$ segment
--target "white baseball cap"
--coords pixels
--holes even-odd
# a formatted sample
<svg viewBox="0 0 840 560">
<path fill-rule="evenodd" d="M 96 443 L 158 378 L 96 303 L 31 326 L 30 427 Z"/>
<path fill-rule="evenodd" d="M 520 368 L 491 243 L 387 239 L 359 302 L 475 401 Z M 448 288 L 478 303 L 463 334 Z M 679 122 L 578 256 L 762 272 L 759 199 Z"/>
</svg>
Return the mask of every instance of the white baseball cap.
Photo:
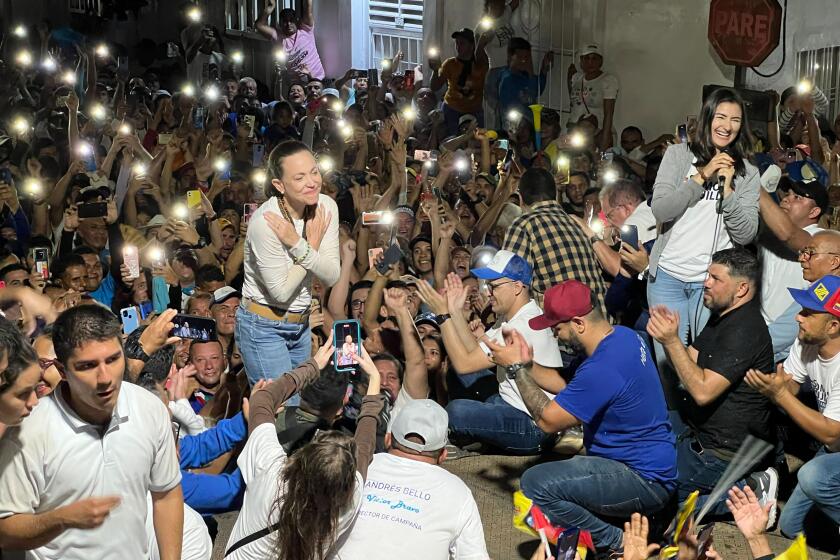
<svg viewBox="0 0 840 560">
<path fill-rule="evenodd" d="M 588 43 L 580 46 L 579 52 L 579 56 L 585 56 L 589 54 L 596 54 L 600 56 L 603 56 L 597 43 Z"/>
<path fill-rule="evenodd" d="M 447 445 L 448 417 L 446 410 L 433 400 L 425 399 L 419 399 L 411 401 L 402 408 L 392 422 L 390 428 L 391 435 L 400 445 L 419 452 L 438 451 L 442 449 Z M 422 437 L 423 443 L 407 440 L 410 435 Z"/>
</svg>

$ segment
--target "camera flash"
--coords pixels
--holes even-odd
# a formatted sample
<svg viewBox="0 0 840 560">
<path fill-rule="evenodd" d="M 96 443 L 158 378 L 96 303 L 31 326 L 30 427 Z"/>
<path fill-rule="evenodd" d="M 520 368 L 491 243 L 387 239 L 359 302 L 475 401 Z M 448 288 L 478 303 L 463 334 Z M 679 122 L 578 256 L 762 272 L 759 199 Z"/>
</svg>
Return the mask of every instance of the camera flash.
<svg viewBox="0 0 840 560">
<path fill-rule="evenodd" d="M 91 115 L 94 119 L 98 120 L 102 120 L 106 118 L 106 110 L 101 104 L 97 103 L 91 107 Z"/>
<path fill-rule="evenodd" d="M 12 125 L 14 130 L 19 134 L 25 133 L 30 127 L 28 121 L 22 117 L 17 117 L 14 121 Z"/>
<path fill-rule="evenodd" d="M 18 25 L 14 28 L 13 33 L 16 37 L 20 38 L 24 38 L 26 37 L 28 33 L 27 29 L 24 25 L 20 24 L 21 25 Z"/>
<path fill-rule="evenodd" d="M 131 134 L 131 128 L 128 124 L 124 123 L 119 126 L 119 133 L 123 135 L 127 135 Z"/>
<path fill-rule="evenodd" d="M 147 171 L 147 167 L 144 163 L 140 162 L 137 162 L 133 167 L 133 171 L 136 177 L 137 176 L 141 176 L 145 175 Z"/>
<path fill-rule="evenodd" d="M 34 178 L 27 178 L 24 183 L 24 191 L 34 195 L 40 194 L 42 191 L 42 187 L 41 182 Z"/>
<path fill-rule="evenodd" d="M 15 58 L 16 62 L 21 66 L 28 67 L 32 65 L 33 59 L 31 52 L 27 50 L 22 50 L 17 53 Z"/>
<path fill-rule="evenodd" d="M 204 89 L 204 96 L 206 100 L 212 102 L 218 100 L 220 93 L 218 87 L 211 85 Z"/>
<path fill-rule="evenodd" d="M 428 52 L 428 57 L 433 58 L 437 58 L 439 55 L 439 49 L 435 47 L 431 47 Z"/>
<path fill-rule="evenodd" d="M 618 172 L 614 169 L 606 169 L 603 175 L 604 182 L 608 183 L 612 183 L 616 181 L 619 177 Z"/>
<path fill-rule="evenodd" d="M 189 83 L 187 83 L 182 87 L 181 92 L 185 95 L 189 97 L 193 97 L 195 94 L 195 89 L 193 85 Z"/>
<path fill-rule="evenodd" d="M 196 6 L 189 9 L 187 13 L 187 17 L 193 22 L 197 22 L 201 21 L 202 17 L 202 13 L 200 9 Z"/>
<path fill-rule="evenodd" d="M 274 57 L 275 61 L 280 62 L 285 62 L 287 59 L 287 55 L 284 49 L 280 48 L 282 49 L 276 49 L 274 52 Z"/>
<path fill-rule="evenodd" d="M 53 72 L 57 69 L 57 65 L 54 59 L 49 56 L 43 60 L 41 65 L 43 69 L 49 72 Z"/>
<path fill-rule="evenodd" d="M 799 94 L 805 94 L 810 93 L 813 87 L 810 81 L 804 79 L 799 82 L 797 86 L 797 90 Z"/>
<path fill-rule="evenodd" d="M 107 45 L 103 43 L 96 46 L 95 53 L 96 55 L 102 58 L 109 56 L 109 49 Z"/>
<path fill-rule="evenodd" d="M 163 250 L 158 247 L 154 247 L 149 250 L 149 255 L 153 262 L 160 262 L 163 258 Z"/>
<path fill-rule="evenodd" d="M 90 156 L 93 152 L 91 145 L 87 143 L 80 143 L 77 148 L 77 154 L 84 157 Z"/>
<path fill-rule="evenodd" d="M 69 70 L 62 75 L 62 80 L 65 84 L 72 85 L 76 85 L 76 75 L 73 71 Z"/>
<path fill-rule="evenodd" d="M 509 121 L 516 123 L 520 120 L 522 116 L 519 112 L 515 110 L 511 110 L 508 114 L 507 116 Z"/>
<path fill-rule="evenodd" d="M 238 51 L 234 51 L 231 55 L 231 59 L 234 63 L 238 64 L 242 64 L 244 60 L 244 55 L 242 51 L 236 50 Z"/>
<path fill-rule="evenodd" d="M 260 169 L 254 172 L 252 176 L 252 180 L 254 184 L 259 185 L 264 185 L 267 180 L 267 174 L 264 170 Z"/>
<path fill-rule="evenodd" d="M 563 156 L 558 158 L 558 167 L 562 169 L 568 169 L 569 165 L 570 165 L 570 161 L 568 157 Z"/>
<path fill-rule="evenodd" d="M 466 159 L 458 159 L 455 163 L 456 170 L 460 172 L 466 171 L 468 168 L 468 163 Z"/>
<path fill-rule="evenodd" d="M 412 107 L 407 107 L 402 111 L 402 115 L 404 119 L 411 121 L 411 120 L 415 120 L 417 116 L 417 114 L 416 110 Z"/>
<path fill-rule="evenodd" d="M 386 59 L 383 59 L 381 62 L 381 67 L 386 70 L 390 68 L 391 67 L 391 63 L 390 60 Z"/>
<path fill-rule="evenodd" d="M 488 30 L 492 28 L 494 24 L 494 19 L 488 16 L 485 16 L 481 18 L 480 23 L 481 28 L 485 30 Z"/>
<path fill-rule="evenodd" d="M 320 158 L 319 162 L 319 166 L 322 172 L 328 172 L 333 170 L 335 164 L 331 157 L 324 157 Z"/>
<path fill-rule="evenodd" d="M 388 211 L 387 211 L 382 214 L 381 221 L 381 223 L 385 225 L 389 225 L 393 223 L 394 219 L 394 216 L 392 212 Z"/>
<path fill-rule="evenodd" d="M 177 218 L 183 220 L 187 219 L 189 215 L 189 210 L 185 204 L 176 204 L 173 208 L 173 215 Z"/>
<path fill-rule="evenodd" d="M 571 135 L 570 144 L 574 147 L 579 148 L 585 145 L 585 137 L 580 132 L 576 132 Z"/>
</svg>

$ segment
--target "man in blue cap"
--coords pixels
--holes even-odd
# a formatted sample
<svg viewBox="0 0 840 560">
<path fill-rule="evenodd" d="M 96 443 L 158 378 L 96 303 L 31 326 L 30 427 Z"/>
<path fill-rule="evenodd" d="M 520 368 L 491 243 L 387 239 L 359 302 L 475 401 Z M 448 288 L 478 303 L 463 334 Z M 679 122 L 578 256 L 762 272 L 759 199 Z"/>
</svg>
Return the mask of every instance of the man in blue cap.
<svg viewBox="0 0 840 560">
<path fill-rule="evenodd" d="M 418 285 L 421 297 L 437 316 L 447 353 L 456 373 L 463 375 L 495 367 L 486 339 L 503 344 L 502 328 L 518 330 L 534 348 L 534 379 L 550 399 L 566 385 L 558 372 L 562 365 L 562 358 L 558 347 L 549 330 L 535 330 L 530 327 L 529 320 L 543 313 L 530 295 L 531 267 L 523 258 L 509 251 L 500 250 L 486 266 L 470 270 L 473 275 L 485 281 L 490 294 L 491 305 L 498 319 L 496 324 L 479 340 L 473 336 L 463 313 L 463 305 L 466 293 L 459 277 L 453 273 L 448 274 L 445 282 L 446 296 L 441 295 L 424 282 Z M 516 384 L 506 377 L 504 368 L 498 368 L 499 393 L 490 397 L 486 402 L 457 399 L 449 403 L 447 409 L 453 442 L 464 443 L 477 441 L 508 453 L 523 454 L 535 454 L 554 446 L 556 434 L 543 432 L 535 423 L 524 402 Z"/>
<path fill-rule="evenodd" d="M 746 376 L 746 382 L 782 409 L 800 428 L 823 444 L 816 456 L 798 471 L 798 484 L 782 512 L 779 525 L 782 533 L 791 538 L 804 531 L 804 520 L 811 509 L 816 506 L 836 524 L 840 522 L 840 452 L 840 386 L 840 276 L 828 275 L 821 278 L 805 289 L 788 288 L 793 298 L 803 309 L 795 316 L 800 328 L 785 364 L 778 366 L 776 373 L 763 373 L 751 369 Z M 811 389 L 817 400 L 817 410 L 810 408 L 796 397 L 803 385 Z"/>
</svg>

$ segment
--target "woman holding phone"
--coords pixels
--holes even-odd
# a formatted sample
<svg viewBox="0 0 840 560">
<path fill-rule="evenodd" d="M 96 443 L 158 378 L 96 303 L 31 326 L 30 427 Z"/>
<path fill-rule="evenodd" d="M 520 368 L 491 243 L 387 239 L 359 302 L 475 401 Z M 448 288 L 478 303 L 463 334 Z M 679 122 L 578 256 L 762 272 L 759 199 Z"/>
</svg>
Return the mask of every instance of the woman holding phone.
<svg viewBox="0 0 840 560">
<path fill-rule="evenodd" d="M 280 143 L 271 153 L 268 162 L 269 182 L 266 187 L 267 201 L 256 210 L 250 219 L 245 243 L 243 299 L 236 316 L 235 335 L 251 385 L 259 380 L 276 378 L 283 372 L 292 370 L 309 358 L 311 351 L 309 316 L 311 312 L 313 278 L 317 277 L 326 287 L 335 284 L 340 272 L 338 230 L 338 207 L 332 199 L 321 193 L 322 179 L 314 156 L 304 143 L 296 141 Z"/>
<path fill-rule="evenodd" d="M 686 342 L 689 332 L 694 339 L 705 326 L 712 312 L 703 305 L 704 283 L 713 253 L 733 246 L 750 244 L 757 234 L 759 221 L 758 203 L 760 186 L 758 169 L 750 162 L 753 143 L 743 100 L 737 92 L 728 88 L 720 88 L 711 93 L 703 104 L 696 133 L 691 141 L 670 146 L 664 154 L 653 189 L 651 208 L 660 230 L 650 256 L 648 292 L 649 305 L 664 305 L 680 315 L 680 337 Z M 667 361 L 663 347 L 654 342 L 661 373 Z"/>
</svg>

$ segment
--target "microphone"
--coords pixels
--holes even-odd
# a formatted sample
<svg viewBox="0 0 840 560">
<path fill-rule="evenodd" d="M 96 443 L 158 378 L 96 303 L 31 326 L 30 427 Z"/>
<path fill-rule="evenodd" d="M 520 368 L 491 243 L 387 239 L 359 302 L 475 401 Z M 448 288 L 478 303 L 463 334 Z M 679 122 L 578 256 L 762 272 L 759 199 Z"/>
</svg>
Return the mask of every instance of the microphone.
<svg viewBox="0 0 840 560">
<path fill-rule="evenodd" d="M 718 172 L 717 179 L 717 184 L 718 198 L 716 208 L 718 214 L 722 214 L 723 195 L 726 181 L 725 177 Z M 721 152 L 727 154 L 734 160 L 736 156 L 734 152 L 729 145 L 721 150 Z"/>
</svg>

